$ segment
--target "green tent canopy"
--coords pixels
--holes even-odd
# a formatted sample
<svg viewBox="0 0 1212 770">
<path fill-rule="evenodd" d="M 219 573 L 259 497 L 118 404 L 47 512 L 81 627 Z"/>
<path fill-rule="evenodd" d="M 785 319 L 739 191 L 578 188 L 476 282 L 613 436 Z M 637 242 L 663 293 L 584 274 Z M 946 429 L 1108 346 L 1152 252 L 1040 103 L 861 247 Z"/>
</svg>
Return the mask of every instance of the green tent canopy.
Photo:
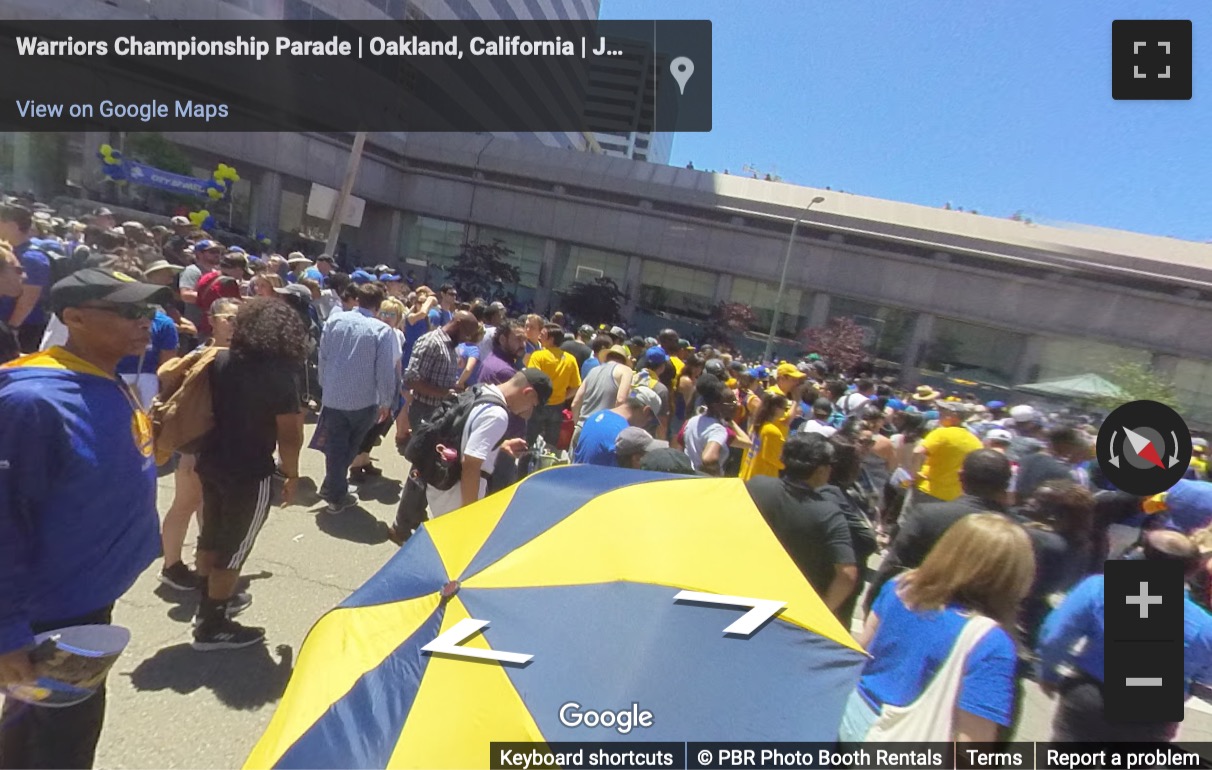
<svg viewBox="0 0 1212 770">
<path fill-rule="evenodd" d="M 1052 396 L 1085 399 L 1104 397 L 1124 398 L 1126 394 L 1119 387 L 1093 372 L 1076 376 L 1021 385 L 1016 389 L 1026 392 Z"/>
</svg>

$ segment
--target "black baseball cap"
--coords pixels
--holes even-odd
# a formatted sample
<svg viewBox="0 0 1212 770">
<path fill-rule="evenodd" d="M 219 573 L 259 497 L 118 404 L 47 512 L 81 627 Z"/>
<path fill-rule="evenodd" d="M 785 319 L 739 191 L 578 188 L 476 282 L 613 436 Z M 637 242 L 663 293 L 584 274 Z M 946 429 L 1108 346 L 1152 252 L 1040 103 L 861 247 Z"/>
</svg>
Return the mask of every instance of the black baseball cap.
<svg viewBox="0 0 1212 770">
<path fill-rule="evenodd" d="M 528 385 L 534 389 L 540 400 L 540 405 L 548 403 L 553 393 L 553 386 L 549 377 L 543 372 L 535 368 L 525 368 L 522 373 L 526 376 Z"/>
<path fill-rule="evenodd" d="M 694 469 L 689 458 L 684 451 L 668 447 L 648 450 L 641 459 L 640 470 L 682 475 L 695 476 L 699 475 Z"/>
<path fill-rule="evenodd" d="M 80 306 L 86 303 L 100 301 L 118 304 L 151 303 L 160 303 L 172 300 L 172 290 L 168 287 L 139 282 L 130 276 L 117 270 L 102 268 L 84 268 L 62 279 L 52 286 L 50 292 L 50 306 L 56 314 L 67 308 Z"/>
</svg>

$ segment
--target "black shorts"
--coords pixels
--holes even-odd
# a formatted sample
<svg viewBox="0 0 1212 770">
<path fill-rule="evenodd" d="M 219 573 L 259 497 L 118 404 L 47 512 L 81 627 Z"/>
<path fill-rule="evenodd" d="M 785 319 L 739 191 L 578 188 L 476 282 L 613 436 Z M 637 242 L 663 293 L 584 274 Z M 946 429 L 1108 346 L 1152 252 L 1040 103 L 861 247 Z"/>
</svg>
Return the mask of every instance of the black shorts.
<svg viewBox="0 0 1212 770">
<path fill-rule="evenodd" d="M 241 569 L 267 517 L 272 495 L 272 475 L 261 479 L 232 479 L 200 475 L 203 498 L 198 549 L 217 553 L 215 567 L 222 569 L 237 570 Z"/>
</svg>

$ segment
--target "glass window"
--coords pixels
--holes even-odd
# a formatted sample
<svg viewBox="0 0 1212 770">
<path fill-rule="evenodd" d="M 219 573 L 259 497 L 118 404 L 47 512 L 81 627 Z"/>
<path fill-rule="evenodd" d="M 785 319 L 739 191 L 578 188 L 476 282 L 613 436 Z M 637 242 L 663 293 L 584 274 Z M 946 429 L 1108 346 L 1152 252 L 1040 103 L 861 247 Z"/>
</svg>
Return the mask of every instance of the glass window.
<svg viewBox="0 0 1212 770">
<path fill-rule="evenodd" d="M 755 319 L 754 331 L 768 332 L 778 297 L 778 285 L 734 276 L 730 298 L 730 302 L 738 302 L 748 306 L 754 311 Z M 786 286 L 780 308 L 778 336 L 793 337 L 799 333 L 806 321 L 799 314 L 803 291 L 797 288 Z"/>
<path fill-rule="evenodd" d="M 1180 359 L 1175 366 L 1174 380 L 1177 399 L 1182 409 L 1184 418 L 1189 422 L 1212 423 L 1212 363 L 1186 359 Z"/>
<path fill-rule="evenodd" d="M 865 341 L 868 350 L 879 358 L 896 362 L 903 360 L 916 318 L 916 313 L 903 309 L 887 307 L 872 303 L 846 297 L 830 296 L 829 318 L 850 317 L 868 332 Z"/>
<path fill-rule="evenodd" d="M 606 277 L 614 280 L 621 290 L 626 290 L 625 283 L 629 258 L 625 255 L 573 245 L 570 250 L 570 255 L 554 287 L 557 291 L 567 290 L 574 282 L 590 282 L 599 277 Z"/>
<path fill-rule="evenodd" d="M 943 318 L 935 318 L 933 338 L 924 351 L 922 365 L 929 369 L 965 379 L 1004 385 L 1011 384 L 1014 368 L 1022 352 L 1024 336 L 1018 332 Z"/>
<path fill-rule="evenodd" d="M 465 227 L 463 223 L 422 216 L 405 216 L 401 244 L 402 254 L 407 264 L 419 267 L 424 266 L 444 268 L 451 264 L 460 252 L 464 241 Z"/>
<path fill-rule="evenodd" d="M 1150 351 L 1125 347 L 1078 338 L 1049 338 L 1044 341 L 1032 379 L 1037 381 L 1063 378 L 1088 373 L 1094 373 L 1105 377 L 1120 362 L 1129 362 L 1147 366 L 1151 363 Z"/>
<path fill-rule="evenodd" d="M 477 240 L 482 243 L 490 243 L 495 239 L 501 240 L 506 247 L 513 251 L 511 261 L 518 269 L 520 274 L 519 287 L 538 288 L 546 242 L 546 238 L 492 228 L 482 227 L 478 231 Z"/>
<path fill-rule="evenodd" d="M 706 318 L 713 308 L 717 277 L 716 273 L 646 259 L 642 265 L 641 279 L 640 302 L 650 309 L 681 313 L 700 318 Z"/>
<path fill-rule="evenodd" d="M 305 195 L 283 190 L 280 197 L 279 222 L 279 230 L 288 233 L 297 233 L 303 230 L 305 206 Z"/>
</svg>

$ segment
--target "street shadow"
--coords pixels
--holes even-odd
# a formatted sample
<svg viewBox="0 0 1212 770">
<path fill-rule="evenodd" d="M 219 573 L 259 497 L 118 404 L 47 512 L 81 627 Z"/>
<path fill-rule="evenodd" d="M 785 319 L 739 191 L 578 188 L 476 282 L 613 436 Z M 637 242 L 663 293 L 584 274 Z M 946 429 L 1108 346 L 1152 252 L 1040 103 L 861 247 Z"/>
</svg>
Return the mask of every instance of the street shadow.
<svg viewBox="0 0 1212 770">
<path fill-rule="evenodd" d="M 295 499 L 292 504 L 292 506 L 312 507 L 321 501 L 318 491 L 318 486 L 316 481 L 309 477 L 305 476 L 301 476 L 296 486 Z M 277 491 L 277 501 L 281 501 L 280 487 Z"/>
<path fill-rule="evenodd" d="M 326 534 L 332 537 L 366 545 L 375 545 L 388 541 L 387 528 L 385 524 L 360 506 L 355 506 L 339 513 L 329 514 L 321 510 L 316 513 L 315 519 L 317 527 Z"/>
<path fill-rule="evenodd" d="M 286 689 L 293 665 L 293 648 L 288 645 L 277 645 L 276 650 L 277 661 L 265 645 L 213 652 L 197 652 L 186 643 L 159 649 L 153 656 L 143 661 L 127 675 L 137 691 L 158 691 L 169 690 L 181 694 L 188 694 L 204 688 L 211 690 L 224 705 L 238 710 L 251 710 L 279 700 Z"/>
<path fill-rule="evenodd" d="M 358 497 L 363 500 L 367 500 L 386 505 L 394 505 L 398 503 L 401 495 L 402 485 L 400 481 L 383 477 L 379 477 L 371 481 L 358 484 L 357 491 Z"/>
<path fill-rule="evenodd" d="M 187 623 L 191 622 L 197 610 L 200 596 L 198 591 L 180 591 L 160 583 L 152 592 L 160 599 L 173 605 L 168 610 L 166 614 L 170 619 L 176 622 Z M 265 570 L 259 572 L 241 576 L 237 584 L 237 592 L 249 591 L 253 581 L 267 579 L 273 577 L 273 573 Z"/>
</svg>

